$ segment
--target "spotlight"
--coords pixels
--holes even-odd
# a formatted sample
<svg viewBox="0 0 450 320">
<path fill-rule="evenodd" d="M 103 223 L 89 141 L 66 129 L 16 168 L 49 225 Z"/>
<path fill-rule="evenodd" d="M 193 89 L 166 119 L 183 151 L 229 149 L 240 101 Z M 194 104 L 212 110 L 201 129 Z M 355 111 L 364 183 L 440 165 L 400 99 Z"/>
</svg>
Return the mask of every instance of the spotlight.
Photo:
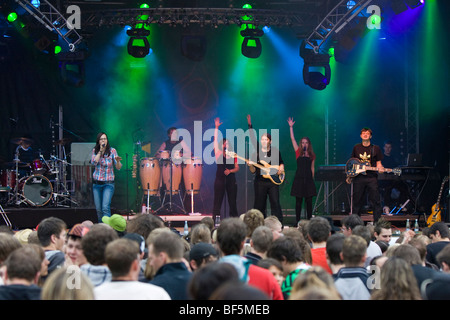
<svg viewBox="0 0 450 320">
<path fill-rule="evenodd" d="M 151 32 L 149 30 L 141 28 L 136 29 L 135 27 L 131 29 L 127 30 L 127 34 L 130 38 L 127 46 L 128 54 L 136 58 L 143 58 L 150 53 L 150 46 L 149 42 L 147 38 Z"/>
<path fill-rule="evenodd" d="M 416 8 L 420 6 L 424 3 L 424 0 L 405 0 L 405 3 L 412 9 Z"/>
<path fill-rule="evenodd" d="M 244 37 L 241 48 L 241 53 L 245 56 L 249 58 L 257 58 L 261 55 L 262 49 L 260 38 L 264 35 L 264 31 L 257 28 L 253 29 L 247 28 L 240 32 L 241 36 Z"/>
<path fill-rule="evenodd" d="M 79 87 L 83 86 L 85 81 L 85 70 L 84 61 L 86 57 L 86 53 L 83 51 L 79 51 L 77 52 L 68 52 L 60 53 L 59 57 L 60 63 L 59 65 L 62 79 L 64 83 L 72 86 Z"/>
<path fill-rule="evenodd" d="M 313 50 L 306 49 L 306 43 L 304 40 L 300 48 L 300 56 L 304 59 L 303 76 L 304 83 L 312 88 L 316 90 L 323 90 L 330 84 L 331 78 L 331 69 L 329 64 L 330 58 L 329 54 L 314 53 Z"/>
</svg>

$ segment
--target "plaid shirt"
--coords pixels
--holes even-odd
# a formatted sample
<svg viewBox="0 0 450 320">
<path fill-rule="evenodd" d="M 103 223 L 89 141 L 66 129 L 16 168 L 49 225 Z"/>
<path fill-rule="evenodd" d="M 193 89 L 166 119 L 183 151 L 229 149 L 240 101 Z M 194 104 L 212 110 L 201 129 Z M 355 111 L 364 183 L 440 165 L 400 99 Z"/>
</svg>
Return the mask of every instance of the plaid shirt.
<svg viewBox="0 0 450 320">
<path fill-rule="evenodd" d="M 113 182 L 115 177 L 114 174 L 114 165 L 117 162 L 115 158 L 118 156 L 116 149 L 111 148 L 110 155 L 101 157 L 98 163 L 95 163 L 95 149 L 93 149 L 91 157 L 91 162 L 95 167 L 93 175 L 93 179 L 99 181 L 108 181 Z"/>
</svg>

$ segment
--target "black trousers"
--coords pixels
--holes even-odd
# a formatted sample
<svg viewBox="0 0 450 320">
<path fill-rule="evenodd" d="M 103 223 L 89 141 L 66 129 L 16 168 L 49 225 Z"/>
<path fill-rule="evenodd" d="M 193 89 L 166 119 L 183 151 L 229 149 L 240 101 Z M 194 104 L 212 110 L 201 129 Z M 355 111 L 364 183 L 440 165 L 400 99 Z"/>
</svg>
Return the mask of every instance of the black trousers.
<svg viewBox="0 0 450 320">
<path fill-rule="evenodd" d="M 312 217 L 313 208 L 312 205 L 312 198 L 314 197 L 310 196 L 312 197 L 304 197 L 306 198 L 300 197 L 296 197 L 296 205 L 295 209 L 296 215 L 296 221 L 298 224 L 299 220 L 300 222 L 303 199 L 305 199 L 306 211 L 307 215 L 307 219 L 310 220 Z"/>
<path fill-rule="evenodd" d="M 229 176 L 220 177 L 216 177 L 214 185 L 214 193 L 213 212 L 213 216 L 214 222 L 216 216 L 220 214 L 222 203 L 226 191 L 228 200 L 229 210 L 230 217 L 238 217 L 237 204 L 237 186 L 235 176 Z M 225 213 L 223 218 L 226 218 Z"/>
<path fill-rule="evenodd" d="M 361 209 L 364 205 L 366 200 L 365 196 L 368 195 L 368 199 L 373 209 L 373 216 L 374 222 L 378 221 L 382 214 L 382 209 L 380 201 L 380 196 L 378 186 L 378 180 L 376 176 L 369 176 L 359 175 L 353 179 L 353 208 L 352 213 L 356 214 L 361 215 Z"/>
<path fill-rule="evenodd" d="M 269 198 L 270 206 L 272 215 L 274 215 L 278 218 L 280 222 L 283 222 L 283 218 L 282 211 L 280 203 L 279 190 L 279 186 L 273 183 L 268 179 L 255 179 L 254 184 L 255 199 L 254 202 L 254 208 L 260 210 L 266 218 L 266 207 L 267 197 Z"/>
</svg>

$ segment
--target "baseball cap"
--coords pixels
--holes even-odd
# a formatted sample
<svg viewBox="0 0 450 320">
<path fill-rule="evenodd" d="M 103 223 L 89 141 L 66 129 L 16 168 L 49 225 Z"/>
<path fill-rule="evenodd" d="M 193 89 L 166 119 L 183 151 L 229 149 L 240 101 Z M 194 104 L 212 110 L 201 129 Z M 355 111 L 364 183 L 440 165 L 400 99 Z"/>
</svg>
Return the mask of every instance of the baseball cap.
<svg viewBox="0 0 450 320">
<path fill-rule="evenodd" d="M 137 242 L 139 246 L 140 250 L 141 253 L 146 251 L 145 244 L 145 240 L 143 236 L 139 234 L 135 233 L 128 233 L 124 235 L 123 238 L 129 239 Z"/>
<path fill-rule="evenodd" d="M 102 222 L 109 225 L 110 226 L 115 230 L 121 232 L 125 231 L 127 223 L 126 222 L 125 218 L 118 214 L 114 214 L 110 217 L 106 216 L 104 216 L 103 215 Z"/>
<path fill-rule="evenodd" d="M 75 224 L 70 230 L 68 233 L 68 236 L 73 236 L 81 238 L 89 231 L 89 228 L 88 228 L 82 224 Z"/>
<path fill-rule="evenodd" d="M 211 244 L 207 243 L 201 242 L 196 244 L 192 247 L 190 251 L 189 258 L 191 260 L 199 260 L 208 257 L 212 255 L 217 257 L 218 253 L 217 251 Z"/>
</svg>

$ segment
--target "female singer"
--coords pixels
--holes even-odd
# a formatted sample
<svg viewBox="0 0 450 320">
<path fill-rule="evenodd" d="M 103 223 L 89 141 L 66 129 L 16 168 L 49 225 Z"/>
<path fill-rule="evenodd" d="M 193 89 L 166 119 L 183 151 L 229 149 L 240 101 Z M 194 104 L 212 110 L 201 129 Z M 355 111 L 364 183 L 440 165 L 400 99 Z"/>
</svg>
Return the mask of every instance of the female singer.
<svg viewBox="0 0 450 320">
<path fill-rule="evenodd" d="M 228 139 L 223 139 L 220 146 L 218 142 L 218 129 L 221 124 L 220 119 L 216 117 L 215 121 L 214 142 L 214 150 L 217 166 L 216 176 L 214 186 L 213 218 L 215 222 L 216 215 L 220 215 L 220 211 L 225 193 L 225 191 L 227 192 L 230 216 L 231 217 L 237 217 L 238 215 L 236 197 L 237 199 L 237 187 L 235 173 L 240 169 L 236 158 L 232 161 L 229 160 L 230 156 L 226 155 L 225 151 L 229 149 L 230 145 Z"/>
<path fill-rule="evenodd" d="M 115 187 L 114 181 L 115 177 L 114 172 L 114 165 L 117 170 L 120 170 L 122 166 L 121 162 L 122 158 L 118 156 L 116 149 L 112 148 L 109 143 L 106 133 L 102 132 L 97 135 L 95 148 L 93 149 L 91 157 L 91 162 L 94 166 L 93 181 L 93 194 L 99 223 L 102 222 L 102 216 L 111 216 L 110 206 Z"/>
<path fill-rule="evenodd" d="M 303 137 L 300 141 L 300 147 L 297 143 L 294 134 L 293 125 L 294 127 L 295 122 L 292 118 L 288 118 L 288 123 L 290 127 L 290 135 L 293 147 L 296 154 L 297 164 L 297 168 L 291 190 L 291 196 L 296 196 L 296 222 L 299 223 L 302 208 L 303 198 L 305 199 L 307 219 L 311 219 L 313 210 L 312 205 L 312 198 L 317 195 L 314 180 L 314 166 L 316 157 L 312 147 L 311 140 L 307 137 Z"/>
</svg>

